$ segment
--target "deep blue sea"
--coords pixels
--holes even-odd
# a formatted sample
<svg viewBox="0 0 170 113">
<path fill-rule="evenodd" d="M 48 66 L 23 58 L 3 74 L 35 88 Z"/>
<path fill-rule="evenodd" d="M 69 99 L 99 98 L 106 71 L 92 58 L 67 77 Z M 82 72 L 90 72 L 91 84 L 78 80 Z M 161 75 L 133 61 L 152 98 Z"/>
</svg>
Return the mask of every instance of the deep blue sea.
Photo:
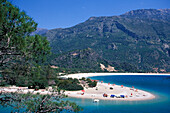
<svg viewBox="0 0 170 113">
<path fill-rule="evenodd" d="M 144 90 L 152 93 L 157 96 L 156 97 L 156 98 L 151 100 L 137 101 L 119 101 L 113 100 L 115 101 L 104 100 L 100 100 L 99 103 L 93 103 L 92 99 L 85 99 L 71 98 L 67 98 L 71 101 L 74 101 L 84 109 L 81 113 L 170 113 L 170 76 L 163 76 L 165 75 L 159 76 L 150 76 L 142 75 L 144 76 L 132 75 L 133 76 L 127 75 L 117 75 L 119 76 L 113 75 L 115 76 L 106 76 L 90 77 L 91 79 L 103 81 L 106 83 L 110 82 L 112 84 L 122 85 L 131 87 L 134 86 L 135 88 Z M 10 109 L 8 108 L 4 108 L 0 107 L 0 113 L 9 113 L 10 111 Z"/>
</svg>

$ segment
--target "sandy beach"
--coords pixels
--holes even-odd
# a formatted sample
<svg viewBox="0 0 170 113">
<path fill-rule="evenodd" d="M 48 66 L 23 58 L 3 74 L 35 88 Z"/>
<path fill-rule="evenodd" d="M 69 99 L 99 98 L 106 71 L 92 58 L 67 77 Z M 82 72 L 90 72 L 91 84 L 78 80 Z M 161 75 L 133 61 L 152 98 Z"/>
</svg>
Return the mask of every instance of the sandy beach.
<svg viewBox="0 0 170 113">
<path fill-rule="evenodd" d="M 150 76 L 155 75 L 163 75 L 167 76 L 165 75 L 170 76 L 170 73 L 79 73 L 75 74 L 71 74 L 63 76 L 60 77 L 71 78 L 75 78 L 79 79 L 83 77 L 85 77 L 86 79 L 86 77 L 101 76 L 107 76 L 111 75 L 109 76 L 116 75 L 152 75 Z"/>
<path fill-rule="evenodd" d="M 148 92 L 141 90 L 133 88 L 127 87 L 122 87 L 118 85 L 116 85 L 105 83 L 98 82 L 96 87 L 92 88 L 85 88 L 83 92 L 81 91 L 67 91 L 64 93 L 70 97 L 81 98 L 99 99 L 106 100 L 121 100 L 130 101 L 145 100 L 154 99 L 155 97 L 156 96 Z M 100 76 L 117 75 L 151 75 L 165 75 L 169 76 L 170 74 L 166 73 L 167 74 L 153 73 L 79 73 L 77 74 L 72 74 L 63 76 L 61 77 L 70 78 L 75 78 L 79 79 L 83 77 L 88 78 L 86 77 Z M 125 96 L 125 98 L 119 98 L 121 94 Z M 103 97 L 104 92 L 106 95 L 107 93 L 107 97 Z M 114 95 L 115 97 L 113 98 L 109 96 Z"/>
<path fill-rule="evenodd" d="M 7 93 L 15 92 L 23 94 L 25 94 L 29 92 L 33 94 L 40 94 L 43 95 L 49 94 L 53 93 L 49 91 L 51 90 L 40 89 L 36 91 L 37 90 L 32 89 L 28 89 L 28 87 L 22 87 L 11 86 L 7 87 L 0 87 L 0 93 L 1 91 Z"/>
<path fill-rule="evenodd" d="M 125 87 L 126 86 L 121 86 L 113 84 L 110 84 L 98 82 L 96 87 L 90 88 L 84 88 L 84 91 L 65 91 L 64 93 L 70 97 L 79 98 L 99 99 L 106 100 L 124 100 L 131 101 L 142 100 L 146 100 L 155 98 L 156 97 L 152 94 L 148 92 L 133 88 Z M 25 94 L 29 92 L 34 93 L 32 94 L 36 94 L 38 93 L 43 95 L 47 94 L 51 94 L 52 93 L 48 90 L 42 89 L 36 91 L 33 89 L 29 89 L 26 87 L 20 87 L 13 86 L 9 87 L 0 87 L 0 91 L 9 92 L 16 92 Z M 120 98 L 120 94 L 125 96 L 124 98 Z M 103 97 L 104 92 L 106 95 L 107 93 L 107 97 Z M 114 98 L 109 97 L 112 95 L 116 95 L 115 96 Z M 109 88 L 113 87 L 112 88 L 112 89 Z M 119 98 L 117 98 L 118 96 Z"/>
<path fill-rule="evenodd" d="M 141 90 L 133 88 L 125 87 L 124 86 L 122 87 L 118 85 L 114 85 L 110 84 L 110 85 L 106 83 L 98 83 L 96 87 L 92 88 L 85 89 L 82 93 L 82 91 L 67 91 L 64 93 L 70 97 L 81 98 L 97 99 L 108 100 L 121 100 L 130 101 L 143 100 L 154 99 L 155 97 L 154 95 L 148 92 Z M 120 98 L 120 95 L 124 95 L 125 96 L 124 98 Z M 107 97 L 103 97 L 104 92 L 106 95 L 107 93 Z M 114 99 L 113 97 L 112 99 L 111 95 L 115 95 Z M 112 87 L 114 89 L 109 89 Z"/>
<path fill-rule="evenodd" d="M 139 89 L 135 89 L 135 87 L 127 87 L 118 85 L 106 83 L 99 81 L 97 84 L 97 86 L 92 88 L 86 87 L 85 87 L 83 91 L 65 91 L 65 94 L 69 96 L 69 97 L 80 98 L 98 99 L 107 100 L 121 100 L 130 101 L 145 100 L 154 99 L 155 97 L 154 95 L 150 93 Z M 75 78 L 79 79 L 83 77 L 101 76 L 116 75 L 165 75 L 169 76 L 170 74 L 166 74 L 150 73 L 79 73 L 77 74 L 73 74 L 62 76 L 60 77 L 69 78 Z M 42 89 L 36 91 L 33 89 L 29 89 L 26 87 L 20 87 L 12 86 L 10 87 L 0 87 L 0 91 L 9 92 L 14 92 L 19 91 L 19 93 L 24 93 L 33 92 L 31 93 L 36 94 L 38 93 L 43 95 L 44 94 L 48 94 L 52 93 L 48 90 Z M 103 94 L 107 94 L 107 97 L 104 97 Z M 121 95 L 124 95 L 124 98 L 120 98 Z M 111 94 L 113 96 L 114 94 L 114 99 L 112 96 L 111 98 Z"/>
</svg>

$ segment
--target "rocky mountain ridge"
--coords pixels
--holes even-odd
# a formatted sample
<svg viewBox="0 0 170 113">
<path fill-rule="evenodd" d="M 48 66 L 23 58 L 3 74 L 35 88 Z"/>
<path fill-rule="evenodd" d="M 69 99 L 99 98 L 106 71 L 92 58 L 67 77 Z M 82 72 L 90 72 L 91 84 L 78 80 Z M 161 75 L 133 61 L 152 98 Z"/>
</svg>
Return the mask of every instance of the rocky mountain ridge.
<svg viewBox="0 0 170 113">
<path fill-rule="evenodd" d="M 154 71 L 156 67 L 160 69 L 157 70 L 165 70 L 165 72 L 170 72 L 170 30 L 170 9 L 142 9 L 131 11 L 119 16 L 113 16 L 91 17 L 86 21 L 75 26 L 68 28 L 62 29 L 62 28 L 50 30 L 46 32 L 43 36 L 47 36 L 52 48 L 52 52 L 58 54 L 62 54 L 69 51 L 75 50 L 79 50 L 88 48 L 92 48 L 96 53 L 100 55 L 105 59 L 112 62 L 114 61 L 118 64 L 125 62 L 133 65 L 140 70 L 150 71 Z"/>
</svg>

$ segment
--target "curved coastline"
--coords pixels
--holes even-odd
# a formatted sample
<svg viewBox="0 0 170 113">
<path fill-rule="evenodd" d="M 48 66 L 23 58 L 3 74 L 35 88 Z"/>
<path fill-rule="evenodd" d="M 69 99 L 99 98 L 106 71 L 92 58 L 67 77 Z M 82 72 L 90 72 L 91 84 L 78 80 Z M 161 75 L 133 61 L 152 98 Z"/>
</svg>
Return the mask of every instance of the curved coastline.
<svg viewBox="0 0 170 113">
<path fill-rule="evenodd" d="M 123 87 L 123 88 L 119 85 L 114 85 L 114 86 L 110 84 L 104 83 L 99 82 L 97 85 L 98 90 L 96 92 L 96 87 L 94 88 L 90 88 L 86 89 L 85 87 L 85 92 L 82 96 L 82 92 L 80 91 L 67 91 L 64 93 L 70 97 L 79 98 L 95 99 L 95 98 L 103 100 L 112 100 L 129 101 L 133 101 L 150 100 L 156 98 L 156 96 L 146 91 L 141 90 L 137 89 L 138 91 L 136 92 L 134 88 L 134 90 L 130 90 L 133 88 L 127 87 Z M 79 79 L 83 77 L 87 78 L 88 77 L 101 76 L 105 76 L 122 75 L 151 75 L 151 76 L 155 75 L 166 76 L 170 76 L 170 74 L 168 73 L 79 73 L 75 74 L 71 74 L 63 76 L 61 77 L 70 78 L 75 78 Z M 125 95 L 125 98 L 113 98 L 109 97 L 113 94 L 118 95 L 123 94 L 121 95 Z M 108 97 L 103 97 L 103 93 L 107 93 L 108 95 Z M 113 90 L 108 89 L 111 87 L 113 87 Z M 131 95 L 132 94 L 134 95 Z"/>
<path fill-rule="evenodd" d="M 83 77 L 87 78 L 87 77 L 102 76 L 106 76 L 121 75 L 133 75 L 131 76 L 136 75 L 144 75 L 155 76 L 153 75 L 162 76 L 170 76 L 170 73 L 77 73 L 75 74 L 71 74 L 62 76 L 60 77 L 69 78 L 75 78 L 79 79 Z"/>
<path fill-rule="evenodd" d="M 119 94 L 115 94 L 115 92 L 111 93 L 110 89 L 109 88 L 110 86 L 105 83 L 101 83 L 107 87 L 106 89 L 95 91 L 95 88 L 84 89 L 86 90 L 85 91 L 84 95 L 80 95 L 83 93 L 80 91 L 66 91 L 65 94 L 69 96 L 68 97 L 80 98 L 89 99 L 94 99 L 109 100 L 113 100 L 128 101 L 135 101 L 150 100 L 156 98 L 156 96 L 148 92 L 142 90 L 138 90 L 136 93 L 134 90 L 130 90 L 130 88 L 129 87 L 125 87 L 121 88 L 121 86 L 117 85 L 116 84 L 113 88 L 117 87 L 116 90 L 116 91 L 118 90 L 122 90 L 118 92 L 120 93 Z M 125 95 L 125 98 L 113 98 L 109 97 L 113 94 L 120 96 L 120 94 Z M 103 97 L 103 93 L 105 93 L 109 96 L 107 97 Z M 140 96 L 135 96 L 138 94 Z M 101 87 L 102 86 L 98 87 L 100 89 Z M 133 93 L 132 97 L 131 94 L 131 93 Z M 99 83 L 100 85 L 102 84 L 100 83 Z M 115 90 L 114 88 L 113 90 Z M 122 91 L 123 90 L 125 91 Z"/>
<path fill-rule="evenodd" d="M 65 91 L 65 94 L 69 96 L 70 97 L 78 98 L 82 98 L 95 99 L 95 98 L 103 100 L 113 100 L 130 101 L 147 100 L 153 99 L 157 97 L 156 96 L 148 92 L 141 90 L 138 89 L 137 93 L 135 90 L 136 89 L 130 89 L 132 88 L 123 86 L 123 88 L 119 85 L 113 85 L 105 83 L 98 82 L 97 86 L 98 90 L 96 90 L 96 87 L 92 88 L 85 88 L 84 91 L 85 89 L 84 95 L 82 95 L 82 91 Z M 80 73 L 76 74 L 71 74 L 63 76 L 60 77 L 67 78 L 75 78 L 79 79 L 83 77 L 87 77 L 100 76 L 105 76 L 122 75 L 155 75 L 166 76 L 170 76 L 170 74 L 166 73 L 167 74 L 149 73 Z M 50 94 L 50 91 L 47 91 L 43 89 L 37 90 L 39 91 L 34 91 L 33 89 L 29 89 L 26 87 L 20 87 L 12 86 L 10 87 L 0 87 L 0 91 L 9 92 L 15 92 L 19 90 L 20 91 L 22 91 L 18 93 L 23 93 L 32 92 L 35 94 L 39 93 L 40 94 Z M 113 94 L 121 96 L 119 94 L 127 96 L 127 98 L 110 98 L 110 94 L 111 96 Z M 108 97 L 103 97 L 103 93 L 107 93 L 108 95 Z M 110 87 L 113 87 L 113 90 L 110 90 Z M 133 95 L 130 94 L 132 93 Z M 136 96 L 137 95 L 139 96 Z"/>
</svg>

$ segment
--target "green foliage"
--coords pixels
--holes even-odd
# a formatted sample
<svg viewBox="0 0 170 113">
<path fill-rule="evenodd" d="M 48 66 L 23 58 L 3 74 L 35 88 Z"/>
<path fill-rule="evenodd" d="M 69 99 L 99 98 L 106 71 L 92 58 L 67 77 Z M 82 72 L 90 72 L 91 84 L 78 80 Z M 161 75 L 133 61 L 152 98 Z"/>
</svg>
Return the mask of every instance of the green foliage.
<svg viewBox="0 0 170 113">
<path fill-rule="evenodd" d="M 85 80 L 89 83 L 92 82 L 90 78 L 88 78 Z"/>
<path fill-rule="evenodd" d="M 48 42 L 46 37 L 38 36 L 40 35 L 34 35 L 36 36 L 32 36 L 26 37 L 25 42 L 24 46 L 25 44 L 24 50 L 21 51 L 24 52 L 26 57 L 27 57 L 27 59 L 31 60 L 37 63 L 40 63 L 45 61 L 46 55 L 50 54 L 50 51 L 49 42 Z"/>
<path fill-rule="evenodd" d="M 86 79 L 86 80 L 88 84 L 89 87 L 96 87 L 97 83 L 96 81 L 93 81 L 89 78 Z"/>
<path fill-rule="evenodd" d="M 56 65 L 63 68 L 67 68 L 74 71 L 80 71 L 84 70 L 85 71 L 89 71 L 93 70 L 96 71 L 100 70 L 99 66 L 98 61 L 99 60 L 101 59 L 99 55 L 97 54 L 92 50 L 88 48 L 88 49 L 81 50 L 77 50 L 73 51 L 57 56 L 58 55 L 52 55 L 56 57 L 52 57 L 50 62 L 51 62 L 52 65 Z M 54 58 L 56 59 L 53 59 Z"/>
<path fill-rule="evenodd" d="M 87 78 L 83 77 L 80 79 L 85 81 L 86 79 Z"/>
<path fill-rule="evenodd" d="M 7 84 L 2 78 L 1 76 L 0 79 L 0 87 L 3 86 L 7 85 Z"/>
<path fill-rule="evenodd" d="M 67 78 L 69 79 L 65 80 L 60 80 L 59 84 L 58 85 L 58 86 L 60 89 L 74 91 L 79 90 L 83 90 L 83 88 L 79 83 L 78 79 Z"/>
<path fill-rule="evenodd" d="M 68 68 L 76 70 L 80 69 L 80 70 L 93 72 L 100 70 L 96 67 L 100 67 L 96 63 L 95 59 L 97 59 L 96 54 L 97 54 L 107 61 L 115 63 L 114 67 L 118 67 L 123 72 L 137 72 L 143 70 L 146 72 L 152 71 L 154 67 L 158 67 L 160 69 L 164 69 L 168 72 L 170 71 L 169 64 L 170 57 L 169 56 L 169 47 L 170 43 L 169 39 L 170 23 L 170 10 L 168 9 L 159 10 L 153 9 L 143 9 L 139 10 L 131 11 L 127 13 L 120 16 L 104 17 L 92 17 L 86 21 L 70 28 L 60 29 L 55 29 L 51 30 L 45 34 L 50 40 L 50 44 L 52 48 L 52 52 L 56 54 L 62 54 L 61 56 L 57 56 L 53 58 L 51 64 L 55 64 L 60 67 L 62 63 L 63 64 L 62 68 Z M 96 57 L 90 57 L 86 54 L 83 55 L 87 57 L 73 56 L 72 55 L 68 56 L 69 52 L 75 50 L 83 50 L 87 48 L 92 48 L 95 52 Z M 122 67 L 123 63 L 125 63 L 128 65 L 132 65 L 133 69 L 124 69 L 128 66 Z M 70 62 L 65 64 L 64 60 Z M 83 70 L 83 68 L 88 68 L 87 70 Z M 68 54 L 64 53 L 68 52 Z M 91 64 L 88 66 L 87 64 Z M 137 70 L 133 68 L 137 68 Z"/>
<path fill-rule="evenodd" d="M 46 57 L 50 52 L 49 42 L 47 41 L 46 37 L 38 36 L 40 35 L 30 36 L 31 32 L 35 31 L 38 24 L 34 22 L 33 19 L 26 15 L 26 13 L 22 11 L 22 12 L 17 8 L 13 6 L 9 1 L 3 0 L 0 5 L 0 10 L 1 14 L 0 19 L 1 17 L 0 26 L 0 71 L 2 74 L 3 78 L 8 84 L 26 86 L 27 83 L 28 85 L 28 79 L 30 82 L 30 77 L 36 79 L 42 80 L 43 83 L 44 81 L 43 79 L 46 77 L 40 77 L 40 70 L 37 65 L 41 64 L 45 61 Z"/>
<path fill-rule="evenodd" d="M 89 48 L 86 49 L 80 50 L 76 50 L 66 53 L 58 55 L 53 54 L 51 57 L 48 57 L 48 62 L 52 63 L 51 64 L 51 65 L 55 65 L 59 67 L 60 71 L 62 71 L 62 68 L 65 72 L 69 73 L 73 73 L 88 72 L 101 72 L 102 70 L 100 68 L 100 63 L 105 63 L 107 66 L 109 63 L 93 50 Z"/>
<path fill-rule="evenodd" d="M 95 81 L 91 82 L 88 84 L 90 88 L 91 87 L 96 87 L 97 83 L 98 82 Z"/>
<path fill-rule="evenodd" d="M 25 12 L 21 11 L 6 0 L 0 0 L 0 71 L 2 75 L 1 80 L 2 85 L 6 85 L 2 82 L 12 85 L 23 86 L 29 86 L 29 88 L 34 88 L 37 90 L 40 88 L 44 88 L 48 85 L 48 81 L 53 79 L 56 80 L 56 75 L 54 70 L 49 67 L 51 66 L 45 66 L 44 63 L 46 59 L 46 56 L 50 54 L 50 50 L 49 43 L 46 37 L 44 37 L 37 35 L 32 36 L 31 33 L 36 30 L 37 25 Z M 38 95 L 40 94 L 34 95 L 33 93 L 23 94 L 23 92 L 8 93 L 4 92 L 0 92 L 0 104 L 6 107 L 11 106 L 17 110 L 13 112 L 19 112 L 22 108 L 26 109 L 26 112 L 59 112 L 63 110 L 71 110 L 76 112 L 82 109 L 74 103 L 67 101 L 63 101 L 61 100 L 63 97 L 59 91 L 53 90 L 50 95 Z M 77 83 L 77 80 L 72 81 Z"/>
<path fill-rule="evenodd" d="M 29 80 L 28 84 L 29 86 L 33 86 L 34 89 L 36 86 L 39 86 L 39 88 L 44 89 L 46 89 L 44 88 L 48 86 L 48 81 L 45 75 L 44 77 L 42 73 L 46 70 L 44 70 L 40 67 L 42 66 L 36 66 L 38 67 L 33 67 L 33 68 L 30 74 L 31 78 L 29 78 L 28 82 Z"/>
<path fill-rule="evenodd" d="M 77 112 L 82 110 L 83 109 L 76 104 L 72 102 L 61 100 L 66 96 L 61 93 L 60 93 L 55 89 L 54 88 L 50 95 L 46 95 L 34 94 L 30 92 L 26 94 L 20 94 L 19 92 L 11 93 L 7 93 L 1 92 L 0 95 L 0 102 L 2 106 L 7 107 L 12 107 L 14 110 L 10 112 L 23 112 L 23 110 L 29 113 L 35 112 L 39 113 L 54 112 L 58 112 L 56 113 L 63 111 L 63 110 L 68 111 L 72 111 Z"/>
</svg>

